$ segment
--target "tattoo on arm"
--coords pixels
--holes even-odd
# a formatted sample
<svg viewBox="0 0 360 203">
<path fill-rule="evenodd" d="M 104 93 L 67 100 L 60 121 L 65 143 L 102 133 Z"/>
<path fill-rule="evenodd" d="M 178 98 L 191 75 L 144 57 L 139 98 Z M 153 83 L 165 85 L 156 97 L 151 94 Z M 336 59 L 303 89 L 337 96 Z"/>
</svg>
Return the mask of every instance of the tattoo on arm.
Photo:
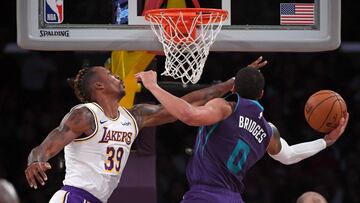
<svg viewBox="0 0 360 203">
<path fill-rule="evenodd" d="M 64 124 L 60 124 L 62 125 L 58 127 L 51 131 L 41 145 L 38 146 L 34 148 L 31 152 L 28 157 L 28 165 L 35 162 L 44 162 L 48 161 L 51 157 L 55 156 L 61 149 L 54 152 L 55 153 L 50 153 L 52 152 L 48 150 L 52 148 L 53 144 L 54 145 L 59 142 L 65 141 L 64 140 L 64 138 L 61 134 L 66 133 L 70 130 L 68 126 Z"/>
<path fill-rule="evenodd" d="M 134 117 L 136 121 L 139 128 L 150 126 L 159 125 L 161 124 L 160 120 L 164 120 L 164 124 L 171 116 L 169 116 L 167 112 L 161 105 L 143 104 L 138 104 L 133 107 L 130 111 Z"/>
<path fill-rule="evenodd" d="M 214 89 L 212 90 L 211 90 L 207 92 L 206 93 L 204 97 L 204 100 L 208 101 L 214 98 L 220 97 L 224 94 L 223 91 L 222 91 L 218 89 Z"/>
<path fill-rule="evenodd" d="M 165 108 L 161 105 L 142 104 L 138 104 L 133 107 L 130 111 L 135 118 L 139 128 L 151 126 L 155 126 L 176 121 L 177 119 L 168 113 Z M 210 100 L 224 95 L 229 92 L 233 85 L 234 81 L 229 79 L 228 81 L 214 85 L 210 87 L 194 91 L 183 96 L 182 99 L 195 106 L 200 106 L 206 104 Z"/>
<path fill-rule="evenodd" d="M 67 119 L 65 126 L 65 127 L 69 127 L 75 131 L 77 131 L 81 133 L 82 134 L 90 135 L 95 131 L 96 127 L 94 116 L 90 110 L 88 108 L 84 107 L 83 108 L 77 109 L 72 112 L 71 113 Z"/>
<path fill-rule="evenodd" d="M 224 96 L 225 94 L 229 92 L 233 85 L 233 80 L 228 80 L 228 81 L 211 86 L 203 89 L 197 90 L 187 94 L 181 98 L 183 99 L 189 103 L 190 103 L 195 106 L 199 106 L 203 105 L 212 99 Z"/>
<path fill-rule="evenodd" d="M 45 162 L 47 161 L 58 153 L 69 143 L 78 137 L 83 133 L 92 133 L 95 129 L 95 124 L 93 116 L 91 112 L 86 108 L 82 108 L 74 110 L 65 116 L 61 123 L 58 127 L 51 131 L 42 143 L 31 151 L 28 157 L 28 165 L 34 162 Z"/>
</svg>

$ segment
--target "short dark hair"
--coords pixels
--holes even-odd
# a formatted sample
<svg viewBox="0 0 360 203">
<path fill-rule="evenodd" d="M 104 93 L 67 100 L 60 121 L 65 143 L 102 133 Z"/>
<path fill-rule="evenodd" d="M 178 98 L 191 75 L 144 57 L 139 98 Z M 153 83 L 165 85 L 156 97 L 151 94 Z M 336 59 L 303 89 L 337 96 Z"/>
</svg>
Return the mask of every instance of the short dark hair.
<svg viewBox="0 0 360 203">
<path fill-rule="evenodd" d="M 82 103 L 91 102 L 91 95 L 90 80 L 93 76 L 95 73 L 95 71 L 93 71 L 94 66 L 90 67 L 86 67 L 79 70 L 77 74 L 74 78 L 69 78 L 68 80 L 69 84 L 74 90 L 76 96 Z"/>
<path fill-rule="evenodd" d="M 260 98 L 261 96 L 262 90 L 264 89 L 265 81 L 264 77 L 260 71 L 254 68 L 248 67 L 246 67 L 239 70 L 236 75 L 235 82 L 235 91 L 243 98 L 256 100 Z"/>
</svg>

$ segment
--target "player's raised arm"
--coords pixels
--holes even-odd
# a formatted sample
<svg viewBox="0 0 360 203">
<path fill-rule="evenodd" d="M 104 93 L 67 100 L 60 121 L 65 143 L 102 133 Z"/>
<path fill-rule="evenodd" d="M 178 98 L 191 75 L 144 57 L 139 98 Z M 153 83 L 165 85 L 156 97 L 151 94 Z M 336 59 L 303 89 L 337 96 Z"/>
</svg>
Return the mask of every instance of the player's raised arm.
<svg viewBox="0 0 360 203">
<path fill-rule="evenodd" d="M 265 60 L 263 62 L 263 58 L 261 55 L 260 57 L 247 66 L 247 67 L 256 68 L 254 69 L 259 69 L 265 66 L 268 62 L 269 61 Z"/>
<path fill-rule="evenodd" d="M 68 144 L 72 141 L 80 136 L 84 133 L 90 135 L 94 131 L 95 127 L 94 117 L 90 111 L 87 108 L 83 107 L 82 108 L 76 109 L 72 111 L 67 115 L 64 118 L 59 127 L 58 127 L 51 131 L 42 143 L 31 151 L 28 157 L 28 165 L 25 171 L 25 174 L 29 185 L 37 190 L 37 183 L 44 185 L 47 178 L 45 171 L 52 168 L 47 161 L 58 153 Z"/>
<path fill-rule="evenodd" d="M 195 126 L 206 125 L 210 124 L 215 123 L 225 118 L 232 113 L 232 106 L 226 101 L 220 98 L 209 101 L 206 105 L 197 107 L 193 105 L 182 99 L 172 95 L 158 86 L 156 78 L 156 72 L 151 71 L 136 73 L 136 78 L 142 81 L 144 85 L 159 101 L 170 114 L 187 124 Z"/>
<path fill-rule="evenodd" d="M 134 116 L 140 128 L 143 127 L 156 126 L 167 123 L 173 122 L 177 119 L 168 112 L 162 105 L 142 104 L 137 104 L 130 110 Z M 227 80 L 227 81 L 205 88 L 194 91 L 187 94 L 182 97 L 181 98 L 194 106 L 198 106 L 203 105 L 212 99 L 224 96 L 227 93 L 231 90 L 234 84 L 234 80 L 232 79 Z"/>
<path fill-rule="evenodd" d="M 178 119 L 173 116 L 161 105 L 139 104 L 130 109 L 130 110 L 136 119 L 140 128 L 142 127 L 155 126 L 167 123 L 173 122 Z M 226 81 L 203 89 L 197 90 L 187 94 L 181 98 L 185 101 L 193 106 L 200 106 L 205 104 L 212 99 L 224 96 L 228 92 L 233 89 L 234 83 L 234 78 L 233 78 Z M 259 69 L 265 66 L 268 62 L 261 56 L 247 66 L 255 69 Z M 212 105 L 214 102 L 208 104 L 208 107 Z"/>
<path fill-rule="evenodd" d="M 343 133 L 347 125 L 349 117 L 348 112 L 343 119 L 342 117 L 337 128 L 333 130 L 323 138 L 308 142 L 305 142 L 289 146 L 287 142 L 282 138 L 281 139 L 280 134 L 275 126 L 271 124 L 273 131 L 273 135 L 268 146 L 267 151 L 270 156 L 274 159 L 282 163 L 287 165 L 296 163 L 302 160 L 312 156 L 316 154 L 321 151 L 327 147 L 332 145 Z"/>
</svg>

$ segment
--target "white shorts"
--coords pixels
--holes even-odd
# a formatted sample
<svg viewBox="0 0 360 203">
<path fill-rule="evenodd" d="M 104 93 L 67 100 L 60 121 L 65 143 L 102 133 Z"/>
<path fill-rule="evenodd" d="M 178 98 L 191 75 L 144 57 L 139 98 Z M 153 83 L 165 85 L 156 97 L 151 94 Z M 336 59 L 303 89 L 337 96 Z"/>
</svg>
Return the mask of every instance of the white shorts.
<svg viewBox="0 0 360 203">
<path fill-rule="evenodd" d="M 50 200 L 49 203 L 96 203 L 100 203 L 102 202 L 86 191 L 75 187 L 69 186 L 63 186 L 63 188 L 55 193 Z"/>
</svg>

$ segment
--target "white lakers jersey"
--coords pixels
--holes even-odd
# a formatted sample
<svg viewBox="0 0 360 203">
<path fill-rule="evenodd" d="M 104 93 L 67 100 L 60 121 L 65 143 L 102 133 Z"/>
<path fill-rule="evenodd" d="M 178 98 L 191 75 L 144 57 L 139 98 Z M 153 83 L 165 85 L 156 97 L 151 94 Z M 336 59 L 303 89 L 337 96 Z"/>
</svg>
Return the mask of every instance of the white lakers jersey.
<svg viewBox="0 0 360 203">
<path fill-rule="evenodd" d="M 91 111 L 94 117 L 96 127 L 94 132 L 89 136 L 76 139 L 64 148 L 65 156 L 66 173 L 63 184 L 80 188 L 85 190 L 92 194 L 103 202 L 106 202 L 118 184 L 128 158 L 132 144 L 138 133 L 138 127 L 134 118 L 127 110 L 121 107 L 118 108 L 119 116 L 117 119 L 111 119 L 105 116 L 104 112 L 98 104 L 94 103 L 80 104 L 72 109 L 77 108 L 86 107 Z"/>
</svg>

